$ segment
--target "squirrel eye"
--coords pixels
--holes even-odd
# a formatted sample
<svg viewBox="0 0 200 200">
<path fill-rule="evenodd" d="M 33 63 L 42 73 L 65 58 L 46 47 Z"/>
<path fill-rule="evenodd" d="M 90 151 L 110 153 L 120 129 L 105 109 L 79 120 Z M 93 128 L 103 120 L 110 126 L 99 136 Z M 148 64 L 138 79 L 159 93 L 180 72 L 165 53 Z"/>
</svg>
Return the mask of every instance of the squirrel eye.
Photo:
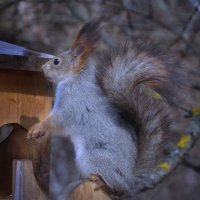
<svg viewBox="0 0 200 200">
<path fill-rule="evenodd" d="M 60 63 L 60 59 L 56 58 L 55 58 L 53 62 L 54 65 L 58 65 Z"/>
</svg>

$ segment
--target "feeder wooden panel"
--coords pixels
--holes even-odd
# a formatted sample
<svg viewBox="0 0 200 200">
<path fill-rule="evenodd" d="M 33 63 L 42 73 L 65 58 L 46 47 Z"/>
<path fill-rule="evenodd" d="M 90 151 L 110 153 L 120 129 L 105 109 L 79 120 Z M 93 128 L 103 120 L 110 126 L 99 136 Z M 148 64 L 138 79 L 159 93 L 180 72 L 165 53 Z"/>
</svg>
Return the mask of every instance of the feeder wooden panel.
<svg viewBox="0 0 200 200">
<path fill-rule="evenodd" d="M 32 125 L 44 119 L 52 108 L 52 90 L 48 86 L 48 84 L 45 78 L 41 72 L 26 71 L 7 69 L 0 69 L 0 126 L 7 124 L 11 124 L 14 128 L 10 136 L 0 144 L 0 197 L 11 194 L 12 176 L 12 159 L 29 159 L 33 161 L 36 174 L 35 175 L 41 179 L 38 180 L 45 190 L 48 191 L 49 183 L 47 181 L 48 177 L 43 177 L 49 175 L 49 160 L 50 156 L 49 149 L 49 141 L 48 137 L 44 137 L 38 140 L 29 141 L 25 139 L 27 131 Z M 47 182 L 44 186 L 44 181 Z M 6 181 L 6 183 L 1 183 Z"/>
<path fill-rule="evenodd" d="M 15 70 L 0 70 L 0 125 L 11 123 L 17 123 L 21 125 L 25 128 L 28 129 L 34 124 L 44 119 L 52 108 L 52 90 L 48 88 L 48 84 L 44 77 L 42 73 L 38 72 L 25 71 Z"/>
<path fill-rule="evenodd" d="M 111 200 L 106 193 L 105 194 L 102 190 L 94 191 L 96 186 L 94 183 L 88 182 L 86 183 L 85 183 L 81 185 L 77 188 L 74 191 L 70 197 L 69 200 Z"/>
<path fill-rule="evenodd" d="M 13 200 L 24 200 L 28 199 L 35 200 L 48 200 L 48 199 L 43 193 L 37 183 L 35 178 L 33 169 L 32 162 L 28 160 L 15 160 L 13 163 Z"/>
<path fill-rule="evenodd" d="M 48 87 L 50 86 L 41 72 L 30 71 L 9 69 L 0 69 L 0 126 L 11 123 L 16 123 L 23 127 L 26 131 L 34 124 L 38 122 L 43 120 L 48 114 L 52 108 L 52 104 L 53 100 L 52 96 L 52 89 Z M 39 178 L 43 179 L 43 175 L 42 172 L 44 172 L 44 176 L 46 181 L 48 179 L 46 174 L 50 173 L 49 172 L 49 158 L 50 156 L 48 151 L 49 141 L 49 137 L 43 137 L 35 142 L 35 148 L 38 150 L 34 150 L 34 156 L 29 159 L 37 158 L 33 162 L 38 162 L 43 161 L 43 164 L 39 163 L 39 168 L 42 164 L 42 169 L 39 170 L 40 174 L 34 174 Z M 38 199 L 45 200 L 47 199 L 42 192 L 37 192 L 41 190 L 38 185 L 34 178 L 33 171 L 30 165 L 30 161 L 28 164 L 21 161 L 19 165 L 20 166 L 20 170 L 24 170 L 23 175 L 20 180 L 25 182 L 27 187 L 23 187 L 23 193 L 19 193 L 25 197 L 28 194 L 38 194 Z M 74 191 L 69 200 L 108 200 L 109 198 L 101 190 L 94 192 L 94 187 L 95 187 L 93 183 L 84 183 Z M 14 186 L 13 191 L 16 191 L 16 178 L 19 168 L 15 167 L 17 166 L 16 161 L 14 165 L 14 171 L 17 172 L 13 174 Z M 23 142 L 27 142 L 15 138 L 13 141 L 21 142 L 21 146 L 25 147 Z M 16 149 L 14 149 L 10 146 L 10 153 L 15 156 Z M 0 151 L 0 159 L 4 153 L 4 160 L 6 156 L 4 150 Z M 0 146 L 3 148 L 3 143 L 0 143 Z M 16 133 L 14 137 L 18 137 Z M 49 189 L 51 191 L 51 183 Z M 41 184 L 43 180 L 39 181 Z M 24 149 L 25 152 L 28 149 Z M 29 182 L 29 179 L 33 181 Z M 16 157 L 12 157 L 13 159 Z"/>
</svg>

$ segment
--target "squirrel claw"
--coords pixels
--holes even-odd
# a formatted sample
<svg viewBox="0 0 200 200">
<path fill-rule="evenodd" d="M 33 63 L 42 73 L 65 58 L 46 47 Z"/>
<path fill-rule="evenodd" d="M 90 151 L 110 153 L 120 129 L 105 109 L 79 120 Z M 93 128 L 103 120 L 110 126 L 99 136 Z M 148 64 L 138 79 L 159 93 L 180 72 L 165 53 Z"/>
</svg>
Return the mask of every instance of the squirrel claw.
<svg viewBox="0 0 200 200">
<path fill-rule="evenodd" d="M 97 190 L 101 189 L 105 188 L 106 184 L 105 183 L 100 176 L 96 175 L 90 175 L 89 178 L 90 181 L 95 183 L 96 185 L 94 189 L 94 191 L 99 191 Z"/>
<path fill-rule="evenodd" d="M 46 133 L 47 132 L 43 129 L 42 128 L 39 124 L 37 124 L 33 126 L 28 132 L 26 138 L 29 139 L 38 138 L 44 136 Z"/>
</svg>

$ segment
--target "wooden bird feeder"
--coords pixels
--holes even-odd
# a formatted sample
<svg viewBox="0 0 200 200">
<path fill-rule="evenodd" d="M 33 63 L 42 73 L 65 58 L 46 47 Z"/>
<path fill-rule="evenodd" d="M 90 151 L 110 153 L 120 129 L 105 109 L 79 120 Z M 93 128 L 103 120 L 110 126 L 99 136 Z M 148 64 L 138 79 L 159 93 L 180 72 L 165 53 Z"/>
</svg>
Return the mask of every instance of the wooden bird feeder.
<svg viewBox="0 0 200 200">
<path fill-rule="evenodd" d="M 53 155 L 54 148 L 50 148 L 53 141 L 47 136 L 43 137 L 40 139 L 27 140 L 25 137 L 28 129 L 34 124 L 44 119 L 48 114 L 52 108 L 53 102 L 53 95 L 52 88 L 46 80 L 38 65 L 34 65 L 26 67 L 25 60 L 21 57 L 15 57 L 23 62 L 16 64 L 11 56 L 1 55 L 0 58 L 0 138 L 0 199 L 4 198 L 16 200 L 26 199 L 36 200 L 57 199 L 51 195 L 54 185 L 54 180 L 50 173 L 51 165 L 56 162 L 56 158 Z M 78 187 L 72 194 L 69 200 L 99 200 L 110 200 L 102 190 L 94 191 L 95 183 L 87 182 Z M 51 157 L 51 163 L 49 161 Z"/>
</svg>

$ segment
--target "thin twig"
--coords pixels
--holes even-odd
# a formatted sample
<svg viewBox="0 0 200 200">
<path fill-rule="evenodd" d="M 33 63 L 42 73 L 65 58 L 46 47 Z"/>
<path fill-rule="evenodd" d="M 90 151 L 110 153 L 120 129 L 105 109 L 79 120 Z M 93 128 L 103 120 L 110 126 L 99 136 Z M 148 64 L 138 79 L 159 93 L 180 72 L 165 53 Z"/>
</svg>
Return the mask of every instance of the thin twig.
<svg viewBox="0 0 200 200">
<path fill-rule="evenodd" d="M 193 169 L 197 172 L 199 173 L 200 171 L 200 160 L 193 158 L 190 156 L 186 156 L 184 159 L 183 164 L 184 164 L 188 167 L 192 168 Z"/>
<path fill-rule="evenodd" d="M 12 6 L 13 5 L 19 2 L 21 0 L 13 0 L 9 2 L 8 2 L 2 6 L 0 8 L 0 13 L 6 10 Z"/>
<path fill-rule="evenodd" d="M 172 34 L 177 36 L 177 32 L 170 27 L 156 19 L 157 18 L 149 18 L 149 15 L 146 14 L 134 9 L 129 9 L 124 7 L 124 9 L 128 11 L 146 19 L 149 21 L 150 21 L 156 25 L 166 30 L 167 30 L 172 33 Z M 179 37 L 179 39 L 187 45 L 188 45 L 188 46 L 193 53 L 198 54 L 200 53 L 195 49 L 191 45 L 181 34 Z"/>
<path fill-rule="evenodd" d="M 153 8 L 152 1 L 150 0 L 148 0 L 148 4 L 149 12 L 149 18 L 152 19 L 153 19 Z"/>
<path fill-rule="evenodd" d="M 199 4 L 199 0 L 189 0 L 190 4 L 194 7 L 196 7 L 196 4 Z M 197 6 L 198 12 L 200 12 L 200 5 Z"/>
<path fill-rule="evenodd" d="M 187 29 L 189 25 L 193 19 L 193 18 L 196 14 L 198 12 L 198 8 L 200 4 L 200 2 L 199 2 L 194 9 L 188 18 L 187 22 L 186 23 L 182 30 L 178 35 L 176 38 L 169 46 L 170 47 L 174 46 L 181 38 L 185 38 L 183 36 L 184 33 Z"/>
<path fill-rule="evenodd" d="M 200 83 L 194 82 L 196 83 L 192 83 L 191 86 L 193 89 L 200 91 Z"/>
<path fill-rule="evenodd" d="M 132 22 L 131 15 L 129 11 L 126 11 L 127 20 L 129 28 L 132 30 L 134 29 L 134 27 Z"/>
</svg>

